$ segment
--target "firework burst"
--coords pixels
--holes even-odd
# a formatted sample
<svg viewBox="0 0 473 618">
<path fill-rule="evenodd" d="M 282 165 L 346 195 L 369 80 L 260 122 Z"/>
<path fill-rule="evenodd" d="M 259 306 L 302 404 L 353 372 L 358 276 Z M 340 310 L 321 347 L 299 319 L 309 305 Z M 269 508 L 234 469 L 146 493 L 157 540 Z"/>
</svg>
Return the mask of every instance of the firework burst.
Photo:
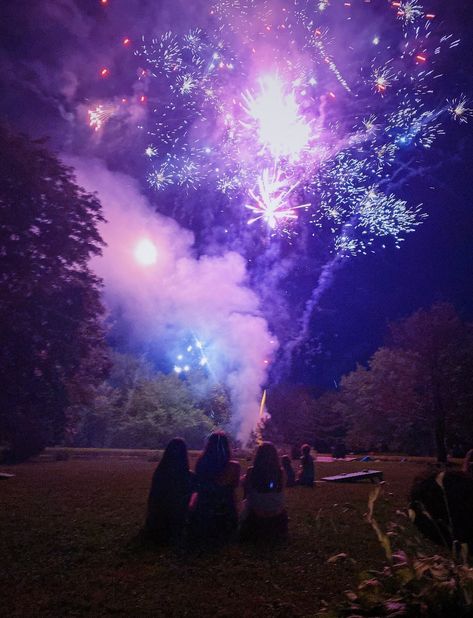
<svg viewBox="0 0 473 618">
<path fill-rule="evenodd" d="M 147 95 L 154 103 L 148 126 L 150 141 L 146 151 L 149 185 L 159 192 L 173 184 L 190 192 L 204 186 L 231 202 L 235 217 L 241 216 L 245 205 L 251 212 L 250 222 L 264 224 L 274 233 L 297 233 L 296 209 L 303 208 L 311 211 L 303 220 L 318 226 L 329 225 L 336 251 L 364 251 L 378 238 L 391 237 L 396 245 L 424 219 L 420 207 L 410 208 L 401 198 L 372 187 L 387 186 L 390 177 L 396 174 L 396 187 L 402 186 L 401 160 L 406 149 L 429 149 L 444 132 L 444 119 L 449 115 L 463 125 L 473 113 L 463 95 L 449 100 L 443 108 L 435 91 L 438 74 L 434 64 L 442 51 L 459 45 L 455 35 L 435 32 L 435 14 L 416 0 L 387 3 L 384 9 L 364 3 L 306 2 L 295 1 L 276 5 L 268 0 L 219 0 L 210 9 L 210 26 L 204 30 L 194 27 L 183 33 L 167 32 L 143 43 L 135 52 L 144 65 L 139 74 Z M 377 23 L 377 31 L 371 30 L 369 23 Z M 381 17 L 387 28 L 379 29 Z"/>
</svg>

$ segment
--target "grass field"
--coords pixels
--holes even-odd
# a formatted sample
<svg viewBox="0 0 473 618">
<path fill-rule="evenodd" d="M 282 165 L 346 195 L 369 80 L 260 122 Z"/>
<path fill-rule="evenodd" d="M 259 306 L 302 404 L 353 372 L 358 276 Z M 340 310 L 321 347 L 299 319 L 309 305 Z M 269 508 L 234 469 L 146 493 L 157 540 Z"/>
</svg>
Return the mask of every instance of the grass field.
<svg viewBox="0 0 473 618">
<path fill-rule="evenodd" d="M 156 464 L 140 457 L 126 458 L 108 457 L 31 462 L 4 470 L 15 474 L 14 478 L 0 481 L 0 616 L 7 616 L 224 616 L 233 617 L 314 616 L 325 603 L 336 603 L 347 589 L 356 585 L 358 574 L 366 569 L 382 566 L 383 554 L 371 528 L 363 518 L 371 484 L 348 484 L 318 483 L 315 489 L 295 488 L 286 491 L 290 521 L 290 539 L 285 546 L 273 549 L 231 545 L 216 553 L 188 554 L 141 548 L 133 541 L 143 521 L 150 480 Z M 408 490 L 413 478 L 424 470 L 425 464 L 390 462 L 362 463 L 317 463 L 317 477 L 369 467 L 382 470 L 386 481 L 384 494 L 377 507 L 378 520 L 383 523 L 401 516 L 395 514 L 398 509 L 405 509 Z M 327 563 L 331 557 L 344 552 L 348 556 Z"/>
</svg>

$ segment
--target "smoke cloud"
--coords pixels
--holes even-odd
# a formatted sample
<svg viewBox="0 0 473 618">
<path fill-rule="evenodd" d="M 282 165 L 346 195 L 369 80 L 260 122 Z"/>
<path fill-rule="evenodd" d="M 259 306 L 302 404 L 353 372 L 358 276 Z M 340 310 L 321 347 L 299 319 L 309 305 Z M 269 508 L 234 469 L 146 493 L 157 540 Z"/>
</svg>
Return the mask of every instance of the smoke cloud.
<svg viewBox="0 0 473 618">
<path fill-rule="evenodd" d="M 106 305 L 110 308 L 120 307 L 134 328 L 133 336 L 142 341 L 168 342 L 171 336 L 177 338 L 192 333 L 205 343 L 205 352 L 213 378 L 227 386 L 230 392 L 235 422 L 235 429 L 241 439 L 246 439 L 257 422 L 262 386 L 266 380 L 269 362 L 277 347 L 277 340 L 270 334 L 266 320 L 262 317 L 259 298 L 248 286 L 245 260 L 239 253 L 232 251 L 216 255 L 197 255 L 193 247 L 194 237 L 192 232 L 181 227 L 174 220 L 154 212 L 133 177 L 109 171 L 101 161 L 67 158 L 67 162 L 75 167 L 79 184 L 89 191 L 96 191 L 102 204 L 107 223 L 102 225 L 101 234 L 107 244 L 102 257 L 93 259 L 92 268 L 104 280 Z M 137 244 L 144 239 L 153 243 L 156 249 L 155 262 L 146 265 L 139 262 L 134 254 Z"/>
</svg>

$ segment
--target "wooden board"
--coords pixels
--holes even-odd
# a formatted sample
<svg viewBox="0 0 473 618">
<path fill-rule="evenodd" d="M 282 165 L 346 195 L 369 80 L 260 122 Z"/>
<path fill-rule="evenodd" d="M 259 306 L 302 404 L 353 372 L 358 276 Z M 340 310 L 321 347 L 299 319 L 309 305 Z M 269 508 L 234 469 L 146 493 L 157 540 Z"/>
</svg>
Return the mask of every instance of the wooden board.
<svg viewBox="0 0 473 618">
<path fill-rule="evenodd" d="M 319 462 L 327 463 L 342 462 L 349 462 L 358 461 L 358 459 L 354 457 L 348 457 L 336 459 L 331 456 L 320 455 L 322 456 L 316 456 L 316 461 Z"/>
<path fill-rule="evenodd" d="M 357 472 L 343 473 L 338 475 L 327 477 L 322 478 L 321 481 L 334 482 L 350 482 L 348 483 L 356 482 L 367 479 L 373 482 L 383 480 L 383 472 L 375 470 L 364 470 Z"/>
</svg>

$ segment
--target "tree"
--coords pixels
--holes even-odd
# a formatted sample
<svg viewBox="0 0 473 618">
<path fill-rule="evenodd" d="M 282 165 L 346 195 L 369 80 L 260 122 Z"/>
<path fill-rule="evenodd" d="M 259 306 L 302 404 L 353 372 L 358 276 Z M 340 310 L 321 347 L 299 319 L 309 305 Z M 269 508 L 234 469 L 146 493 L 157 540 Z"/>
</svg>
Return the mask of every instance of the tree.
<svg viewBox="0 0 473 618">
<path fill-rule="evenodd" d="M 473 440 L 473 423 L 471 417 L 473 401 L 473 341 L 471 327 L 462 321 L 452 306 L 447 304 L 438 304 L 427 310 L 420 310 L 404 320 L 391 324 L 388 345 L 377 350 L 370 360 L 367 368 L 360 366 L 342 379 L 339 400 L 349 427 L 347 438 L 352 448 L 368 449 L 385 447 L 420 454 L 436 450 L 438 461 L 445 464 L 447 457 L 447 445 L 466 444 Z"/>
<path fill-rule="evenodd" d="M 175 436 L 182 436 L 191 448 L 201 448 L 205 439 L 216 426 L 196 401 L 188 382 L 179 378 L 176 374 L 166 375 L 156 372 L 145 359 L 115 352 L 111 354 L 112 364 L 109 376 L 96 390 L 92 404 L 73 407 L 70 412 L 74 429 L 72 444 L 76 446 L 86 446 L 126 448 L 162 448 Z"/>
<path fill-rule="evenodd" d="M 82 390 L 77 386 L 82 378 L 91 381 L 102 378 L 106 368 L 105 358 L 93 364 L 96 376 L 87 371 L 88 362 L 104 344 L 100 318 L 103 310 L 100 300 L 100 281 L 89 269 L 89 258 L 100 254 L 103 243 L 96 225 L 103 221 L 99 200 L 76 185 L 72 169 L 65 166 L 39 142 L 14 134 L 0 125 L 0 278 L 2 291 L 0 305 L 0 444 L 6 445 L 11 460 L 24 459 L 40 451 L 46 444 L 57 441 L 63 434 L 66 421 L 65 411 L 70 401 Z"/>
<path fill-rule="evenodd" d="M 204 411 L 206 415 L 216 427 L 223 429 L 228 429 L 231 419 L 231 406 L 230 395 L 227 388 L 219 383 L 210 387 L 206 393 L 205 391 L 205 396 L 200 398 L 199 405 Z"/>
<path fill-rule="evenodd" d="M 396 349 L 408 351 L 414 355 L 419 378 L 418 387 L 422 402 L 422 414 L 433 424 L 438 461 L 444 464 L 447 460 L 447 438 L 453 439 L 452 430 L 456 424 L 462 426 L 471 415 L 473 400 L 473 339 L 471 326 L 462 321 L 452 305 L 445 303 L 438 303 L 428 310 L 419 310 L 407 319 L 391 325 L 391 345 Z"/>
<path fill-rule="evenodd" d="M 314 428 L 314 398 L 310 390 L 304 386 L 280 384 L 269 389 L 267 396 L 267 408 L 270 418 L 263 423 L 262 432 L 265 439 L 299 446 L 305 442 L 313 445 L 315 437 Z"/>
<path fill-rule="evenodd" d="M 383 347 L 376 351 L 370 360 L 367 368 L 360 366 L 353 372 L 342 378 L 340 403 L 344 410 L 344 416 L 348 426 L 347 442 L 354 450 L 383 450 L 406 451 L 412 454 L 419 454 L 428 452 L 430 448 L 430 430 L 422 412 L 422 403 L 418 388 L 420 378 L 415 360 L 412 353 Z"/>
<path fill-rule="evenodd" d="M 339 396 L 339 392 L 328 391 L 316 400 L 313 405 L 313 416 L 314 446 L 318 451 L 325 452 L 330 452 L 333 447 L 345 440 L 347 430 L 345 408 Z"/>
</svg>

